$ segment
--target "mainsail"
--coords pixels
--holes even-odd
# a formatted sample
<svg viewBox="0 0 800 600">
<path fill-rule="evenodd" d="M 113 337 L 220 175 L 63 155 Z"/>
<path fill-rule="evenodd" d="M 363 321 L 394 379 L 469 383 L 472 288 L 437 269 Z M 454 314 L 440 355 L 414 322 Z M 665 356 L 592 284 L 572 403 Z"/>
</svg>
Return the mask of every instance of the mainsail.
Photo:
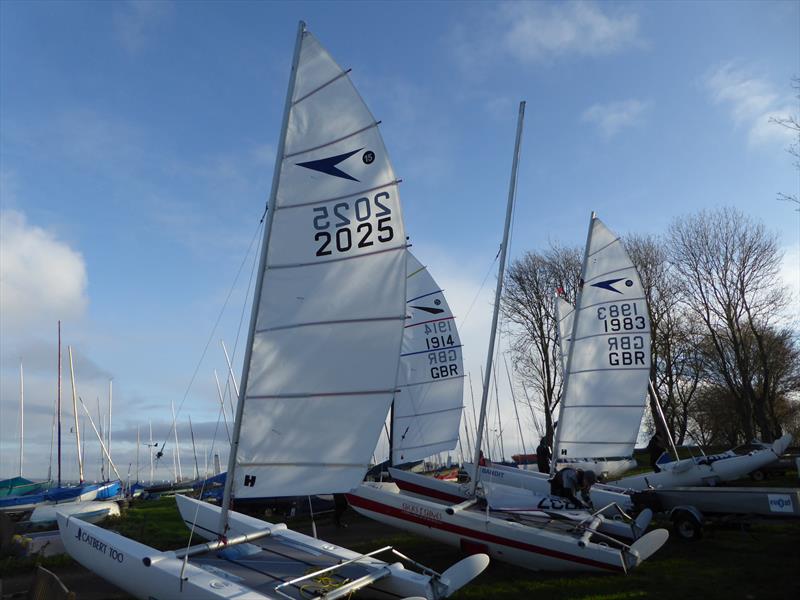
<svg viewBox="0 0 800 600">
<path fill-rule="evenodd" d="M 428 271 L 411 253 L 407 251 L 407 313 L 398 380 L 398 390 L 394 400 L 392 431 L 392 460 L 397 463 L 419 460 L 437 453 L 454 449 L 457 444 L 463 403 L 463 365 L 461 344 L 453 315 L 442 291 Z"/>
<path fill-rule="evenodd" d="M 593 215 L 590 227 L 582 273 L 582 287 L 577 300 L 567 364 L 567 372 L 556 437 L 554 457 L 558 459 L 597 457 L 627 457 L 632 455 L 645 405 L 650 365 L 650 326 L 647 307 L 640 278 L 620 239 Z"/>
<path fill-rule="evenodd" d="M 312 35 L 303 29 L 296 48 L 262 251 L 261 278 L 256 288 L 248 351 L 243 369 L 241 398 L 229 472 L 233 487 L 225 498 L 303 495 L 349 491 L 362 480 L 395 391 L 405 315 L 406 243 L 396 179 L 375 120 L 348 77 Z"/>
</svg>

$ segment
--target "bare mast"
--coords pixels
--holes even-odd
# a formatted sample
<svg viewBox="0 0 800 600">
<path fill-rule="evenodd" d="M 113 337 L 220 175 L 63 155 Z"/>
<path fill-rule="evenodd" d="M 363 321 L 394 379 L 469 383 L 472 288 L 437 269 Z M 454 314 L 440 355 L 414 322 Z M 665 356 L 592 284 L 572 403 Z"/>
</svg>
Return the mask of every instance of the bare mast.
<svg viewBox="0 0 800 600">
<path fill-rule="evenodd" d="M 24 450 L 24 376 L 22 359 L 20 359 L 20 437 L 19 460 L 19 477 L 22 478 L 23 472 Z"/>
<path fill-rule="evenodd" d="M 474 496 L 478 480 L 480 453 L 488 399 L 499 311 L 499 307 L 502 291 L 507 250 L 509 233 L 516 189 L 517 175 L 525 106 L 525 101 L 521 101 L 519 108 L 514 154 L 513 157 L 504 230 L 503 241 L 501 247 L 500 260 L 492 322 L 482 394 L 480 413 L 480 421 L 477 429 L 473 471 L 471 475 L 471 495 Z"/>
<path fill-rule="evenodd" d="M 84 484 L 84 477 L 83 462 L 81 454 L 80 435 L 77 406 L 77 397 L 73 361 L 71 345 L 68 349 L 70 365 L 70 369 L 72 393 L 72 398 L 74 418 L 74 424 L 76 436 L 76 445 L 79 475 L 79 482 Z"/>
</svg>

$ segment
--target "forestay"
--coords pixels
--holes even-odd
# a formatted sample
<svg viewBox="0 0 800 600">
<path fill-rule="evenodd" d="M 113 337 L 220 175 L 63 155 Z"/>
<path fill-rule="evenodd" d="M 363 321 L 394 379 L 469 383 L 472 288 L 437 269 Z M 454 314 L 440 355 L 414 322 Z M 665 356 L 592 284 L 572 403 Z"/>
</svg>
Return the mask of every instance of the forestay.
<svg viewBox="0 0 800 600">
<path fill-rule="evenodd" d="M 289 94 L 290 105 L 276 171 L 280 181 L 273 185 L 272 220 L 268 222 L 262 266 L 264 270 L 260 297 L 256 297 L 250 359 L 243 374 L 244 396 L 233 491 L 235 497 L 289 496 L 349 491 L 362 480 L 395 391 L 405 315 L 406 243 L 396 180 L 376 122 L 347 75 L 311 34 L 304 30 L 296 54 L 296 68 Z"/>
<path fill-rule="evenodd" d="M 578 296 L 567 366 L 567 376 L 557 432 L 555 454 L 559 458 L 627 457 L 632 455 L 645 405 L 650 365 L 650 326 L 647 307 L 640 278 L 620 239 L 598 219 L 593 217 L 590 227 L 582 276 L 582 288 Z"/>
<path fill-rule="evenodd" d="M 454 449 L 457 444 L 463 403 L 463 365 L 461 344 L 453 315 L 442 291 L 428 271 L 411 253 L 407 251 L 407 313 L 398 381 L 399 389 L 394 401 L 392 433 L 392 456 L 394 463 L 399 463 L 419 460 L 437 453 Z"/>
</svg>

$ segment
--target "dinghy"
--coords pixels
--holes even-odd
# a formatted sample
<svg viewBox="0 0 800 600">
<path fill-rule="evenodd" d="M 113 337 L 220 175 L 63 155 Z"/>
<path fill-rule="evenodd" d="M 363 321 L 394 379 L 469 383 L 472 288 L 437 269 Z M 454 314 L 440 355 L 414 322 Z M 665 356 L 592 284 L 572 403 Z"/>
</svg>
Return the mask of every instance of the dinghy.
<svg viewBox="0 0 800 600">
<path fill-rule="evenodd" d="M 363 555 L 232 511 L 235 501 L 274 496 L 306 496 L 349 491 L 362 480 L 389 409 L 396 384 L 405 315 L 406 243 L 396 179 L 375 121 L 347 75 L 300 22 L 266 222 L 221 508 L 178 496 L 180 512 L 194 534 L 211 541 L 173 552 L 162 552 L 71 517 L 59 515 L 59 527 L 67 550 L 78 562 L 139 598 L 180 599 L 231 598 L 344 598 L 358 590 L 377 597 L 445 598 L 480 573 L 488 563 L 486 555 L 471 556 L 441 574 L 425 568 L 420 572 L 409 570 L 403 564 L 419 566 L 389 546 Z"/>
</svg>

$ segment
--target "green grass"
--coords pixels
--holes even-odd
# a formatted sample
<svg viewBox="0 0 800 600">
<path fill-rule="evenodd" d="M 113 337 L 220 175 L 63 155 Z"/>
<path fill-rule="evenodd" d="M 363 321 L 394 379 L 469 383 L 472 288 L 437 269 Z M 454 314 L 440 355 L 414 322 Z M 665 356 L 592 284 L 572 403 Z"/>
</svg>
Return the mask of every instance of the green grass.
<svg viewBox="0 0 800 600">
<path fill-rule="evenodd" d="M 102 527 L 112 530 L 126 537 L 153 547 L 159 550 L 172 550 L 185 546 L 189 539 L 189 532 L 180 517 L 174 497 L 165 497 L 158 500 L 135 502 L 120 516 L 107 519 L 101 523 Z"/>
<path fill-rule="evenodd" d="M 493 561 L 483 574 L 452 598 L 458 599 L 503 599 L 538 598 L 552 600 L 622 600 L 642 598 L 686 599 L 699 598 L 712 600 L 790 598 L 800 598 L 800 556 L 797 546 L 800 541 L 800 522 L 755 524 L 749 530 L 716 528 L 708 530 L 704 538 L 697 542 L 681 542 L 673 538 L 647 562 L 626 576 L 578 573 L 538 573 Z M 351 549 L 363 551 L 390 543 L 412 558 L 438 570 L 444 569 L 459 558 L 455 551 L 407 533 L 376 538 Z"/>
</svg>

